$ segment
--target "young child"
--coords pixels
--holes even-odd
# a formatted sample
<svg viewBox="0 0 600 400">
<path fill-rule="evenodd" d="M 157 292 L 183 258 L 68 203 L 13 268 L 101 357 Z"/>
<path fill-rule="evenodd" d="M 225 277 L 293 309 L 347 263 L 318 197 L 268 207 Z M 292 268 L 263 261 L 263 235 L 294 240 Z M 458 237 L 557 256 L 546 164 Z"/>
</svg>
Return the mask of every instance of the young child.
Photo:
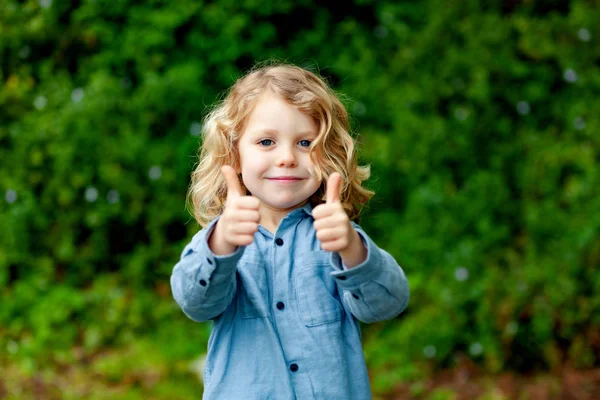
<svg viewBox="0 0 600 400">
<path fill-rule="evenodd" d="M 199 164 L 193 173 L 189 194 L 197 221 L 203 227 L 185 248 L 170 277 L 173 295 L 185 314 L 195 321 L 213 320 L 204 377 L 204 399 L 370 399 L 371 395 L 358 321 L 369 323 L 393 318 L 403 311 L 409 299 L 408 283 L 402 270 L 390 254 L 379 248 L 355 222 L 362 207 L 373 194 L 360 185 L 369 175 L 369 168 L 358 166 L 346 110 L 331 89 L 316 74 L 292 65 L 278 64 L 257 68 L 235 83 L 225 99 L 208 116 L 205 122 Z"/>
</svg>

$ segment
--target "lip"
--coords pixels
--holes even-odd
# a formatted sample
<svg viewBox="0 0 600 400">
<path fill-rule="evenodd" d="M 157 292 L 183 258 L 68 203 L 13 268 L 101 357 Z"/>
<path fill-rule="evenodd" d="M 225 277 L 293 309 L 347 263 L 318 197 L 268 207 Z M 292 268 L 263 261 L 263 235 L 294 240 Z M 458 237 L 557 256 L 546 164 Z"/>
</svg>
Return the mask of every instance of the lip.
<svg viewBox="0 0 600 400">
<path fill-rule="evenodd" d="M 274 181 L 283 182 L 293 182 L 302 180 L 302 178 L 297 177 L 285 176 L 282 176 L 278 177 L 266 178 L 266 179 Z"/>
</svg>

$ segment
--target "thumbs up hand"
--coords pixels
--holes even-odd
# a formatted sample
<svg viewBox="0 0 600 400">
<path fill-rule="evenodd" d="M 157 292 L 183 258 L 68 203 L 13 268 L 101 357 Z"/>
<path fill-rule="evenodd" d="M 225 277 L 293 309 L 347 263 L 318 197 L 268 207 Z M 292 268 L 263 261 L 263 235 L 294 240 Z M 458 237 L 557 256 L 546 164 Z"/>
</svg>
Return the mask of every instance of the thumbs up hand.
<svg viewBox="0 0 600 400">
<path fill-rule="evenodd" d="M 314 227 L 316 231 L 316 236 L 321 242 L 321 246 L 323 250 L 333 252 L 339 252 L 345 265 L 349 267 L 360 264 L 366 257 L 366 249 L 343 208 L 340 199 L 340 188 L 342 179 L 339 173 L 332 173 L 327 182 L 326 203 L 319 205 L 313 209 Z"/>
<path fill-rule="evenodd" d="M 224 210 L 209 240 L 209 247 L 216 254 L 221 255 L 233 253 L 238 246 L 246 246 L 252 243 L 260 221 L 260 215 L 259 210 L 260 204 L 260 200 L 253 196 L 244 195 L 242 191 L 238 176 L 232 167 L 225 165 L 221 170 L 225 178 L 227 186 L 227 196 Z"/>
</svg>

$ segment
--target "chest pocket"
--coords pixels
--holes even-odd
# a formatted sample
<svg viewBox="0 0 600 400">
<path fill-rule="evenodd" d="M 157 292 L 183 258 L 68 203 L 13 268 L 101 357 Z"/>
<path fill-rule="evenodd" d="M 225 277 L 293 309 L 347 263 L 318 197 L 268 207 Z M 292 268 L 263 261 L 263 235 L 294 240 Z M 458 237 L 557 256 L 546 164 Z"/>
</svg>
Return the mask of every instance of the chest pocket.
<svg viewBox="0 0 600 400">
<path fill-rule="evenodd" d="M 238 299 L 238 310 L 240 310 L 242 318 L 258 318 L 267 317 L 267 280 L 265 268 L 259 252 L 253 251 L 246 249 L 243 258 L 239 261 L 237 271 Z"/>
<path fill-rule="evenodd" d="M 321 325 L 341 320 L 343 315 L 343 309 L 338 294 L 336 284 L 330 274 L 333 270 L 330 264 L 330 253 L 323 251 L 313 251 L 301 255 L 296 259 L 298 260 L 294 265 L 294 280 L 299 313 L 305 325 L 309 327 Z"/>
</svg>

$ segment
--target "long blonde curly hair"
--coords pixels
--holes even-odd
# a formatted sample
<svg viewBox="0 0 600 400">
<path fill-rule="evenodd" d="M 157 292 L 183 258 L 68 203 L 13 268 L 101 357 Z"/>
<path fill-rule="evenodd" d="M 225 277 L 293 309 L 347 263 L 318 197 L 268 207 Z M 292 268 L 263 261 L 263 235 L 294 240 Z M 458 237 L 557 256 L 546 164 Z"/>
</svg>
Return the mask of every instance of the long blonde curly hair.
<svg viewBox="0 0 600 400">
<path fill-rule="evenodd" d="M 317 75 L 305 69 L 292 65 L 280 63 L 270 63 L 256 66 L 248 73 L 236 81 L 224 99 L 218 103 L 206 117 L 203 124 L 202 137 L 198 164 L 192 174 L 187 198 L 193 215 L 201 226 L 206 227 L 208 223 L 223 212 L 227 191 L 226 183 L 221 171 L 221 166 L 228 165 L 237 168 L 239 163 L 238 142 L 244 129 L 244 125 L 253 110 L 258 98 L 266 91 L 270 90 L 307 115 L 313 118 L 318 128 L 318 136 L 311 144 L 309 152 L 318 179 L 323 182 L 309 201 L 315 206 L 325 201 L 326 180 L 334 172 L 340 173 L 342 180 L 341 202 L 350 219 L 357 222 L 362 209 L 374 193 L 360 185 L 370 177 L 370 166 L 359 166 L 355 149 L 355 143 L 349 132 L 349 117 L 344 107 L 332 89 Z"/>
</svg>

